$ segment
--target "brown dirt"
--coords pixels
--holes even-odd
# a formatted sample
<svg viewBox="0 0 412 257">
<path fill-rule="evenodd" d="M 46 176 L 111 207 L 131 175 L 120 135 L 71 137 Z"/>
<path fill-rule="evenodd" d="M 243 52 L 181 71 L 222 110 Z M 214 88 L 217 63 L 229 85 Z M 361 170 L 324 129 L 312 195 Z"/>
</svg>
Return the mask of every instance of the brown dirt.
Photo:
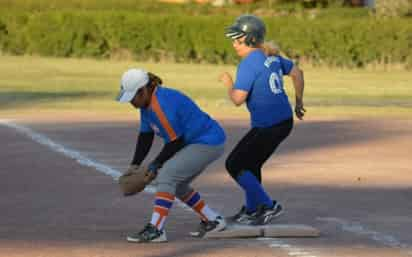
<svg viewBox="0 0 412 257">
<path fill-rule="evenodd" d="M 315 226 L 322 231 L 322 237 L 315 239 L 282 239 L 283 242 L 310 252 L 314 256 L 412 256 L 412 172 L 410 154 L 411 130 L 412 120 L 309 120 L 297 123 L 294 132 L 267 163 L 264 170 L 264 178 L 266 189 L 286 206 L 286 213 L 279 219 L 278 223 L 301 223 Z M 188 237 L 187 233 L 197 226 L 197 217 L 175 205 L 167 224 L 169 243 L 158 245 L 142 245 L 126 243 L 124 239 L 127 232 L 142 228 L 151 214 L 152 195 L 146 194 L 124 199 L 112 178 L 80 164 L 35 142 L 12 129 L 0 125 L 0 137 L 2 142 L 0 172 L 3 178 L 0 182 L 0 256 L 166 256 L 289 256 L 290 250 L 280 247 L 269 247 L 270 241 L 258 241 L 254 239 L 219 240 L 201 240 Z M 45 135 L 55 141 L 80 152 L 90 158 L 120 170 L 127 166 L 135 143 L 137 125 L 134 121 L 80 118 L 74 115 L 63 119 L 22 119 L 17 122 Z M 227 215 L 232 214 L 240 205 L 243 199 L 242 193 L 224 170 L 224 158 L 247 129 L 247 121 L 221 121 L 228 134 L 228 139 L 225 156 L 211 166 L 195 183 L 196 188 L 200 191 L 212 207 Z M 372 231 L 361 234 L 343 229 L 340 224 L 324 220 L 328 217 L 333 217 L 357 224 Z M 389 239 L 380 239 L 379 235 L 395 237 L 396 242 L 391 245 Z M 151 157 L 161 146 L 157 140 Z"/>
</svg>

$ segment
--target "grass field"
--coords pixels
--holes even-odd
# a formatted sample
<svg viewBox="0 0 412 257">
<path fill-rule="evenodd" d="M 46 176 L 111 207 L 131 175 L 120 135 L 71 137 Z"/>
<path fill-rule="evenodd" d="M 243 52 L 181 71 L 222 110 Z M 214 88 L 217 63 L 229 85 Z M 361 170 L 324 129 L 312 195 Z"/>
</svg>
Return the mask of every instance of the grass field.
<svg viewBox="0 0 412 257">
<path fill-rule="evenodd" d="M 131 67 L 143 67 L 159 75 L 163 78 L 165 85 L 179 89 L 194 98 L 205 110 L 218 117 L 248 117 L 244 107 L 236 108 L 227 100 L 225 88 L 217 80 L 218 75 L 224 71 L 235 73 L 236 67 L 230 66 L 192 64 L 157 63 L 144 63 L 83 59 L 63 59 L 36 57 L 26 57 L 0 56 L 0 113 L 4 118 L 16 115 L 29 115 L 41 113 L 66 112 L 78 113 L 89 112 L 107 115 L 110 113 L 115 114 L 134 115 L 134 110 L 130 106 L 117 104 L 114 100 L 119 87 L 119 79 L 122 72 Z M 395 117 L 412 117 L 412 92 L 411 87 L 412 73 L 395 69 L 391 71 L 377 70 L 350 70 L 304 67 L 306 80 L 305 101 L 309 117 L 354 117 L 386 116 Z M 287 90 L 292 101 L 294 97 L 293 88 L 289 78 L 285 78 Z"/>
</svg>

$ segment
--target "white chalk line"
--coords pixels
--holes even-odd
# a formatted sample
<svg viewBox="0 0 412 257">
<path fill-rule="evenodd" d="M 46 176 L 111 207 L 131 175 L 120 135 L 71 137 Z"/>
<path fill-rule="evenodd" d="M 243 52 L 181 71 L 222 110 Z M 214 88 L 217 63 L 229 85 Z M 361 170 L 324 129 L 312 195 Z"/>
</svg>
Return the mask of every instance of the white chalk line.
<svg viewBox="0 0 412 257">
<path fill-rule="evenodd" d="M 394 236 L 375 231 L 369 229 L 357 222 L 346 221 L 346 220 L 334 217 L 318 217 L 317 220 L 325 222 L 333 223 L 338 224 L 343 231 L 350 232 L 360 236 L 365 236 L 372 240 L 381 244 L 385 246 L 395 248 L 399 248 L 402 250 L 407 250 L 407 254 L 412 256 L 411 246 L 406 244 L 402 243 L 396 238 Z"/>
<path fill-rule="evenodd" d="M 110 167 L 100 163 L 94 161 L 84 156 L 80 153 L 72 149 L 66 147 L 53 141 L 47 137 L 34 131 L 29 128 L 16 124 L 8 120 L 0 120 L 0 123 L 5 126 L 14 129 L 18 132 L 30 138 L 34 141 L 42 145 L 46 146 L 52 150 L 61 154 L 69 158 L 74 160 L 83 166 L 92 167 L 101 172 L 112 177 L 116 181 L 121 174 L 119 171 L 115 170 Z"/>
<path fill-rule="evenodd" d="M 54 151 L 74 160 L 78 163 L 83 166 L 90 167 L 106 175 L 110 176 L 116 181 L 122 174 L 121 172 L 107 165 L 100 163 L 85 156 L 79 152 L 73 149 L 71 149 L 61 144 L 55 142 L 46 136 L 36 132 L 31 129 L 21 125 L 19 125 L 10 120 L 0 120 L 0 124 L 10 128 L 14 129 L 18 132 L 30 138 L 35 142 L 45 146 Z M 144 192 L 152 194 L 156 193 L 156 189 L 153 185 L 148 185 L 144 190 Z M 176 199 L 178 205 L 188 211 L 192 211 L 192 209 L 188 207 L 183 203 L 180 200 Z"/>
<path fill-rule="evenodd" d="M 35 142 L 45 146 L 56 152 L 57 152 L 69 158 L 74 160 L 81 165 L 93 168 L 98 171 L 112 177 L 115 181 L 123 173 L 106 165 L 86 157 L 79 152 L 73 149 L 68 148 L 61 144 L 55 142 L 46 136 L 34 131 L 31 129 L 21 125 L 15 123 L 10 120 L 0 120 L 0 124 L 1 124 L 7 127 L 12 128 L 26 136 L 30 138 Z M 283 250 L 287 251 L 289 256 L 300 257 L 318 257 L 298 247 L 289 245 L 278 239 L 268 238 L 258 238 L 257 241 L 267 241 L 269 248 L 279 248 Z M 147 193 L 153 194 L 156 192 L 156 188 L 153 186 L 147 186 L 144 191 Z M 193 210 L 177 199 L 178 201 L 178 205 L 188 211 L 194 212 Z"/>
<path fill-rule="evenodd" d="M 287 243 L 280 239 L 268 238 L 257 238 L 258 241 L 264 241 L 271 248 L 278 248 L 286 252 L 289 256 L 298 257 L 317 257 L 315 254 L 307 249 L 304 249 L 300 247 Z"/>
</svg>

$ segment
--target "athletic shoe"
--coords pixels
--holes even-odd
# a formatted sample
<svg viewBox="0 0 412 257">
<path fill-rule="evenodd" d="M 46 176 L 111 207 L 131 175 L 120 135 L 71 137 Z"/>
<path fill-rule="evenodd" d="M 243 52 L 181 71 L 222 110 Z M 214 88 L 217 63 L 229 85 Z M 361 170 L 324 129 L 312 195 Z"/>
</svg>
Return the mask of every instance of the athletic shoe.
<svg viewBox="0 0 412 257">
<path fill-rule="evenodd" d="M 241 208 L 235 215 L 227 217 L 226 219 L 229 221 L 237 222 L 235 221 L 240 218 L 242 215 L 246 214 L 247 211 L 245 206 L 242 206 Z"/>
<path fill-rule="evenodd" d="M 127 241 L 129 242 L 140 243 L 149 243 L 151 242 L 156 243 L 163 242 L 167 242 L 167 239 L 166 234 L 164 230 L 160 231 L 156 227 L 149 223 L 149 224 L 146 225 L 142 231 L 135 233 L 133 233 L 127 237 Z"/>
<path fill-rule="evenodd" d="M 228 221 L 229 220 L 233 222 L 245 225 L 251 225 L 255 220 L 255 213 L 248 213 L 246 207 L 244 206 L 242 206 L 238 213 L 232 216 L 228 217 Z"/>
<path fill-rule="evenodd" d="M 267 205 L 262 205 L 258 206 L 256 213 L 254 215 L 255 220 L 250 224 L 253 225 L 265 225 L 269 223 L 272 219 L 281 215 L 283 209 L 281 205 L 275 201 L 273 201 L 273 206 L 271 207 L 265 206 Z"/>
<path fill-rule="evenodd" d="M 191 232 L 190 235 L 196 237 L 203 237 L 208 233 L 218 232 L 224 230 L 226 227 L 226 223 L 225 219 L 220 216 L 219 216 L 213 221 L 201 221 L 198 228 L 196 232 Z"/>
</svg>

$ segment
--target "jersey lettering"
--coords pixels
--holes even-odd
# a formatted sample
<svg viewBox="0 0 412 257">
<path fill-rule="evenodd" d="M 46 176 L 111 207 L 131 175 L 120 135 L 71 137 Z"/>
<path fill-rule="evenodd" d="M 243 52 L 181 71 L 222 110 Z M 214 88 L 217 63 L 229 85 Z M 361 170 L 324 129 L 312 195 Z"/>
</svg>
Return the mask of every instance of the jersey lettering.
<svg viewBox="0 0 412 257">
<path fill-rule="evenodd" d="M 279 74 L 275 72 L 272 72 L 269 79 L 269 83 L 271 91 L 276 95 L 276 94 L 280 94 L 283 93 L 283 83 L 282 74 L 281 70 L 279 70 Z"/>
</svg>

